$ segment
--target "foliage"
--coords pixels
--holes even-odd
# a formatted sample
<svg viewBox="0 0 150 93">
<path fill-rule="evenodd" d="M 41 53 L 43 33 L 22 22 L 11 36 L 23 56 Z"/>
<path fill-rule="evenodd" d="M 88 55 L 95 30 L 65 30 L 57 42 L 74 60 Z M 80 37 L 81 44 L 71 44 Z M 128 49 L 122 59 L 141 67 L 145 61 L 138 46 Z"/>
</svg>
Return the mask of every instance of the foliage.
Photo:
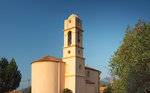
<svg viewBox="0 0 150 93">
<path fill-rule="evenodd" d="M 10 64 L 5 57 L 3 58 L 1 58 L 0 63 L 0 93 L 11 91 L 17 88 L 18 86 L 19 88 L 19 84 L 21 80 L 21 75 L 20 71 L 19 71 L 16 63 L 13 57 L 10 62 Z"/>
<path fill-rule="evenodd" d="M 100 87 L 104 87 L 108 85 L 100 85 Z"/>
<path fill-rule="evenodd" d="M 66 87 L 63 91 L 63 93 L 71 93 L 71 90 L 67 88 Z"/>
<path fill-rule="evenodd" d="M 29 87 L 25 87 L 27 88 L 22 89 L 22 93 L 31 93 L 31 86 Z"/>
<path fill-rule="evenodd" d="M 126 33 L 123 39 L 123 42 L 119 48 L 114 54 L 110 61 L 111 73 L 114 77 L 114 81 L 115 81 L 112 88 L 113 88 L 113 93 L 143 93 L 145 88 L 146 89 L 150 87 L 147 86 L 150 86 L 150 22 L 148 23 L 147 23 L 143 20 L 144 21 L 139 20 L 139 21 L 135 26 L 135 28 L 131 28 L 129 25 L 127 28 Z"/>
<path fill-rule="evenodd" d="M 31 93 L 31 87 L 32 86 L 28 87 L 28 93 Z"/>
<path fill-rule="evenodd" d="M 109 83 L 107 86 L 107 90 L 106 88 L 103 93 L 112 93 L 112 87 Z"/>
</svg>

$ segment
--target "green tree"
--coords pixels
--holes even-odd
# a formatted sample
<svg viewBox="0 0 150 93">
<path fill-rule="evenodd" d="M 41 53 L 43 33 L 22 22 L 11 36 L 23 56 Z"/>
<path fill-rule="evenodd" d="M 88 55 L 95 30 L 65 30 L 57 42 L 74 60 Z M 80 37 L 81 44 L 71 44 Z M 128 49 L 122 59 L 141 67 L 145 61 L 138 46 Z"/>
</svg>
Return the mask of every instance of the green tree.
<svg viewBox="0 0 150 93">
<path fill-rule="evenodd" d="M 71 90 L 67 88 L 66 87 L 63 91 L 63 93 L 71 93 Z"/>
<path fill-rule="evenodd" d="M 112 88 L 111 84 L 105 85 L 107 86 L 107 90 L 106 88 L 103 93 L 112 93 Z"/>
<path fill-rule="evenodd" d="M 32 86 L 28 87 L 28 93 L 31 93 L 31 87 Z"/>
<path fill-rule="evenodd" d="M 21 74 L 19 70 L 18 71 L 18 67 L 13 57 L 10 62 L 11 63 L 8 62 L 6 58 L 1 58 L 0 63 L 0 93 L 11 91 L 17 88 L 17 86 L 18 88 L 21 80 Z"/>
<path fill-rule="evenodd" d="M 23 89 L 22 88 L 22 93 L 31 93 L 31 86 L 30 86 L 28 87 L 27 87 Z"/>
<path fill-rule="evenodd" d="M 114 82 L 112 87 L 113 89 L 113 93 L 144 93 L 144 90 L 148 88 L 149 88 L 150 84 L 150 22 L 148 23 L 147 23 L 144 21 L 139 20 L 139 22 L 134 26 L 136 27 L 132 28 L 129 25 L 127 28 L 126 33 L 123 39 L 123 41 L 121 45 L 117 51 L 114 54 L 110 61 L 111 73 L 114 77 Z"/>
</svg>

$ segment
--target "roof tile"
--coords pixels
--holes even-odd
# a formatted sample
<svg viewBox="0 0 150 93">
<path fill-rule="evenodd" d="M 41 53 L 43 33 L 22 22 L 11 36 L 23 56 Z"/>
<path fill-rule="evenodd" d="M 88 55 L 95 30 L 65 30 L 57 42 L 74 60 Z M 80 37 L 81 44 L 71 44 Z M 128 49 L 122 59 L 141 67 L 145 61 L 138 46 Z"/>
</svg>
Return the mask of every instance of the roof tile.
<svg viewBox="0 0 150 93">
<path fill-rule="evenodd" d="M 41 62 L 45 61 L 58 62 L 62 62 L 62 59 L 61 59 L 54 57 L 50 56 L 46 56 L 44 57 L 39 59 L 33 62 Z"/>
</svg>

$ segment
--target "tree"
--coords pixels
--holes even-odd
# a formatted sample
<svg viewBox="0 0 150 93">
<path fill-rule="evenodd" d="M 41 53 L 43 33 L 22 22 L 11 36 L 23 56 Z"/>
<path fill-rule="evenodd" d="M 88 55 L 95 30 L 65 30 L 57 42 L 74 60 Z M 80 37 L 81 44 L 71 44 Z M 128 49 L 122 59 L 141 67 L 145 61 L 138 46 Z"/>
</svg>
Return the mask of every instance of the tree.
<svg viewBox="0 0 150 93">
<path fill-rule="evenodd" d="M 107 87 L 108 88 L 104 90 L 103 93 L 112 93 L 112 88 L 111 84 L 106 85 Z"/>
<path fill-rule="evenodd" d="M 67 88 L 66 87 L 63 91 L 63 93 L 71 93 L 71 90 Z"/>
<path fill-rule="evenodd" d="M 23 89 L 22 88 L 22 93 L 31 93 L 31 86 L 30 86 L 28 87 L 27 87 Z"/>
<path fill-rule="evenodd" d="M 31 87 L 32 86 L 28 87 L 28 93 L 31 93 Z"/>
<path fill-rule="evenodd" d="M 112 87 L 113 89 L 113 93 L 144 93 L 144 90 L 149 88 L 150 84 L 150 22 L 148 23 L 147 23 L 143 20 L 144 21 L 139 20 L 139 21 L 135 26 L 135 28 L 131 28 L 130 26 L 127 27 L 125 37 L 124 35 L 123 41 L 121 45 L 117 51 L 115 52 L 110 61 L 111 73 L 114 77 L 114 82 Z"/>
<path fill-rule="evenodd" d="M 1 58 L 0 63 L 0 93 L 11 91 L 17 88 L 17 86 L 18 88 L 21 80 L 21 74 L 19 70 L 18 71 L 18 67 L 13 57 L 10 62 L 10 64 L 5 57 L 3 58 Z"/>
</svg>

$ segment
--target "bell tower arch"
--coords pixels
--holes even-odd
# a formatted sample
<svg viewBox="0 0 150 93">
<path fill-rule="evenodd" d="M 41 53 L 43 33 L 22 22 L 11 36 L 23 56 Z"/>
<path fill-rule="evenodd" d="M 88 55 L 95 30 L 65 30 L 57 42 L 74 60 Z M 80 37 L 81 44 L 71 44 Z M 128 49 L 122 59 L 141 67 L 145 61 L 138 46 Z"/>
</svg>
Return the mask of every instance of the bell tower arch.
<svg viewBox="0 0 150 93">
<path fill-rule="evenodd" d="M 71 89 L 72 91 L 72 93 L 85 93 L 85 58 L 83 56 L 83 46 L 82 41 L 83 43 L 83 37 L 82 22 L 78 17 L 77 15 L 73 14 L 69 17 L 69 18 L 65 20 L 64 25 L 64 41 L 63 54 L 63 58 L 62 58 L 64 62 L 66 62 L 65 80 L 65 87 Z"/>
<path fill-rule="evenodd" d="M 72 41 L 71 37 L 72 39 L 72 32 L 70 30 L 68 33 L 68 46 L 70 46 L 72 42 L 71 39 Z"/>
</svg>

